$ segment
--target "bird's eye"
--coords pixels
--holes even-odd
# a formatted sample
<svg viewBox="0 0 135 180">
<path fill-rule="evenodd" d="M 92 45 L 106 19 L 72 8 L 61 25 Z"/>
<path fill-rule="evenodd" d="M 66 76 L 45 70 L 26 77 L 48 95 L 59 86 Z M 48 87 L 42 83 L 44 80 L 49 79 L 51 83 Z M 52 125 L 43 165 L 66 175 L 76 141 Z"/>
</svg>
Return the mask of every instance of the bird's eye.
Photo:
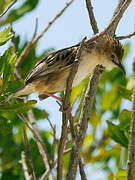
<svg viewBox="0 0 135 180">
<path fill-rule="evenodd" d="M 111 56 L 112 61 L 113 59 L 114 61 L 115 56 L 113 53 Z"/>
</svg>

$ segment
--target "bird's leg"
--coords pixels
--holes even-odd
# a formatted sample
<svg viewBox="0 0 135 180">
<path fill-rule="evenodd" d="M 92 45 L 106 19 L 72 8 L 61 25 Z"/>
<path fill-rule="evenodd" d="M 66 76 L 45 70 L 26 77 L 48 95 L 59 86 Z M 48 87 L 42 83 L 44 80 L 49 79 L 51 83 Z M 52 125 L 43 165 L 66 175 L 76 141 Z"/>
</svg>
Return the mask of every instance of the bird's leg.
<svg viewBox="0 0 135 180">
<path fill-rule="evenodd" d="M 43 94 L 48 95 L 46 96 L 53 97 L 54 98 L 62 103 L 63 103 L 63 99 L 54 95 L 54 94 L 49 93 L 45 91 L 44 92 Z"/>
<path fill-rule="evenodd" d="M 70 104 L 66 109 L 63 109 L 63 103 L 64 99 L 62 97 L 58 97 L 52 94 L 45 91 L 44 92 L 43 94 L 47 95 L 47 96 L 55 98 L 57 101 L 56 101 L 60 107 L 59 111 L 62 112 L 69 112 L 73 109 L 72 108 Z M 62 104 L 60 104 L 61 101 Z"/>
<path fill-rule="evenodd" d="M 98 71 L 102 71 L 106 68 L 102 65 L 98 64 L 96 67 L 96 68 Z"/>
<path fill-rule="evenodd" d="M 59 101 L 56 101 L 60 107 L 59 111 L 61 112 L 68 113 L 66 112 L 71 112 L 72 108 L 73 107 L 69 104 L 66 109 L 63 108 L 63 104 L 60 104 Z"/>
</svg>

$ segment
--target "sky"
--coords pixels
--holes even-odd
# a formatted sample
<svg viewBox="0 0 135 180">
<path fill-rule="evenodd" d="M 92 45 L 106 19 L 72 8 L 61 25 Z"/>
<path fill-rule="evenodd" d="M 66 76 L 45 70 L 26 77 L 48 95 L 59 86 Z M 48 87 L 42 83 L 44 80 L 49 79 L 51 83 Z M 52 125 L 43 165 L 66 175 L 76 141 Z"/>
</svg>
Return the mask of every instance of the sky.
<svg viewBox="0 0 135 180">
<path fill-rule="evenodd" d="M 57 50 L 63 48 L 74 45 L 75 44 L 82 40 L 83 37 L 87 36 L 89 39 L 93 34 L 89 21 L 88 15 L 85 3 L 85 0 L 75 0 L 72 4 L 64 13 L 51 27 L 39 42 L 37 52 L 38 55 L 46 49 L 53 47 Z M 21 34 L 21 38 L 30 40 L 33 34 L 35 27 L 35 19 L 38 18 L 38 33 L 42 31 L 42 30 L 48 23 L 66 4 L 67 0 L 40 0 L 40 2 L 35 10 L 30 13 L 26 14 L 25 17 L 16 22 L 13 27 L 16 34 Z M 113 13 L 113 11 L 117 4 L 118 0 L 93 0 L 92 2 L 94 9 L 95 16 L 98 23 L 97 23 L 100 31 L 104 29 L 109 22 Z M 50 114 L 50 118 L 53 124 L 56 124 L 56 128 L 59 130 L 57 136 L 59 136 L 60 132 L 61 118 L 61 114 L 59 111 L 59 107 L 53 98 L 49 98 L 43 101 L 38 100 L 37 94 L 35 94 L 30 96 L 30 99 L 37 99 L 38 101 L 37 106 L 48 111 Z M 130 5 L 119 24 L 116 35 L 125 35 L 130 33 L 135 30 L 135 0 Z M 131 44 L 130 52 L 127 58 L 125 59 L 124 64 L 126 67 L 128 77 L 132 71 L 132 62 L 135 55 L 134 49 L 135 45 L 135 36 L 130 40 Z M 95 180 L 106 180 L 104 172 L 99 171 L 97 176 Z M 40 123 L 40 126 L 44 127 L 45 129 L 49 127 L 48 122 L 44 121 Z M 24 0 L 18 0 L 14 7 L 15 8 L 19 6 Z M 124 102 L 124 107 L 126 107 L 130 104 L 128 102 Z M 129 41 L 129 40 L 125 40 L 121 42 L 124 43 Z M 86 173 L 90 173 L 90 171 Z M 95 176 L 92 177 L 95 178 Z"/>
</svg>

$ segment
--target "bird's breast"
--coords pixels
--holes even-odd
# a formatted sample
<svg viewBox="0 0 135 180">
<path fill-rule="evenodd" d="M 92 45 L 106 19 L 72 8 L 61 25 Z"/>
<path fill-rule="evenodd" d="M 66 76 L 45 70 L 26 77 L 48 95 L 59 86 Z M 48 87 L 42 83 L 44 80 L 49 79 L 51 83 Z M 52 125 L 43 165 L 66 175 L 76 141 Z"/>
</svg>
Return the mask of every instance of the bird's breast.
<svg viewBox="0 0 135 180">
<path fill-rule="evenodd" d="M 98 63 L 99 65 L 99 60 L 95 53 L 90 53 L 92 54 L 85 54 L 80 57 L 79 63 L 78 70 L 76 74 L 75 78 L 73 82 L 73 86 L 75 86 L 80 83 L 80 82 L 91 74 L 93 70 L 96 66 Z"/>
</svg>

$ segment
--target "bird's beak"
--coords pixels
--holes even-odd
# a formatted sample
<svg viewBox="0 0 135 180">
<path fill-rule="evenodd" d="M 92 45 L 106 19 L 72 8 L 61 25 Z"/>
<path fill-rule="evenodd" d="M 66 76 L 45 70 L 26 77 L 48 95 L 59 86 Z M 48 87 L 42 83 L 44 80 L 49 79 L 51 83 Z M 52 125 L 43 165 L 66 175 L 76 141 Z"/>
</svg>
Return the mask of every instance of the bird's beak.
<svg viewBox="0 0 135 180">
<path fill-rule="evenodd" d="M 126 74 L 126 72 L 123 67 L 121 63 L 120 63 L 118 64 L 117 64 L 120 69 L 124 74 L 125 76 Z"/>
</svg>

